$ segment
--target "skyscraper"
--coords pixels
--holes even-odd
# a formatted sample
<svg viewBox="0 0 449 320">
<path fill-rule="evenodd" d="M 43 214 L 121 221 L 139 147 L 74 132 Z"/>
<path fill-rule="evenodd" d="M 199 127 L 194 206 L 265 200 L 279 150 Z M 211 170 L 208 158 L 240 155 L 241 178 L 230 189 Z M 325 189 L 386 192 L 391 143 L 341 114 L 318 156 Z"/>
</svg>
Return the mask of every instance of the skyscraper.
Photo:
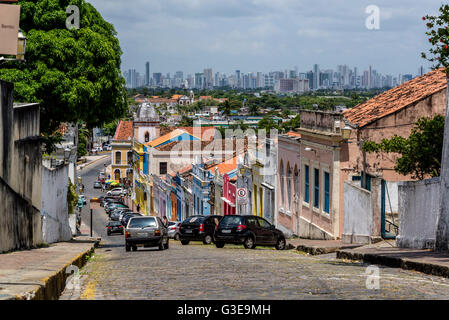
<svg viewBox="0 0 449 320">
<path fill-rule="evenodd" d="M 150 84 L 150 63 L 148 60 L 145 65 L 145 86 L 149 86 Z"/>
<path fill-rule="evenodd" d="M 206 68 L 208 69 L 204 69 L 204 77 L 205 81 L 204 86 L 209 89 L 213 88 L 214 83 L 213 78 L 213 72 L 212 68 Z"/>
<path fill-rule="evenodd" d="M 317 89 L 320 87 L 319 78 L 320 80 L 319 71 L 319 66 L 318 64 L 314 64 L 313 71 L 313 89 Z"/>
</svg>

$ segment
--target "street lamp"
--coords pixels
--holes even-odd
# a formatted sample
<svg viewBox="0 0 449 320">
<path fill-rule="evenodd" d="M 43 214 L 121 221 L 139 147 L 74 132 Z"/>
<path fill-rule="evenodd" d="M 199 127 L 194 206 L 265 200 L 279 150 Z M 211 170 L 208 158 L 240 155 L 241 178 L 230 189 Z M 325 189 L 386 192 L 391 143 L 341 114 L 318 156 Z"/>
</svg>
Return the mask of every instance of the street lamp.
<svg viewBox="0 0 449 320">
<path fill-rule="evenodd" d="M 64 149 L 64 161 L 65 163 L 69 161 L 70 156 L 71 152 L 71 149 L 67 147 L 67 148 Z"/>
<path fill-rule="evenodd" d="M 342 137 L 344 140 L 348 140 L 350 137 L 350 136 L 352 129 L 346 121 L 345 123 L 345 127 L 341 129 L 342 133 Z"/>
<path fill-rule="evenodd" d="M 25 60 L 25 56 L 26 46 L 27 39 L 22 32 L 20 28 L 19 30 L 18 37 L 18 47 L 17 51 L 16 60 L 20 61 L 24 61 Z"/>
</svg>

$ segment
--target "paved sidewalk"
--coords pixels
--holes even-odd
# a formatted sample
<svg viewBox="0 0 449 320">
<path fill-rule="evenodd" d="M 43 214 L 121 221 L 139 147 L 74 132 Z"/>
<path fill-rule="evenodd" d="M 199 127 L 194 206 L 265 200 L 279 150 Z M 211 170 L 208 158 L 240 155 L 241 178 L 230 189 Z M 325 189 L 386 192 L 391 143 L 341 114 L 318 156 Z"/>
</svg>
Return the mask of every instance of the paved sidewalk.
<svg viewBox="0 0 449 320">
<path fill-rule="evenodd" d="M 101 160 L 105 159 L 110 156 L 109 152 L 108 154 L 101 154 L 93 156 L 87 156 L 83 157 L 86 158 L 86 162 L 79 165 L 77 165 L 77 170 L 81 170 L 85 167 L 95 163 Z"/>
<path fill-rule="evenodd" d="M 339 240 L 316 240 L 293 238 L 295 239 L 287 239 L 287 247 L 290 249 L 294 249 L 305 252 L 309 254 L 314 255 L 325 254 L 335 252 L 340 249 L 344 249 L 360 247 L 362 245 L 356 244 L 346 244 Z"/>
<path fill-rule="evenodd" d="M 71 265 L 81 268 L 87 262 L 87 258 L 99 244 L 99 239 L 81 236 L 70 241 L 51 244 L 47 247 L 35 249 L 18 251 L 4 254 L 0 254 L 0 300 L 49 300 L 58 299 L 65 287 L 67 278 L 73 272 L 65 269 Z"/>
<path fill-rule="evenodd" d="M 409 249 L 395 247 L 394 241 L 383 241 L 374 245 L 365 246 L 353 249 L 342 249 L 337 251 L 337 258 L 341 259 L 360 260 L 368 263 L 384 265 L 389 267 L 402 268 L 402 269 L 419 271 L 427 274 L 449 278 L 449 253 L 438 253 L 431 250 Z"/>
</svg>

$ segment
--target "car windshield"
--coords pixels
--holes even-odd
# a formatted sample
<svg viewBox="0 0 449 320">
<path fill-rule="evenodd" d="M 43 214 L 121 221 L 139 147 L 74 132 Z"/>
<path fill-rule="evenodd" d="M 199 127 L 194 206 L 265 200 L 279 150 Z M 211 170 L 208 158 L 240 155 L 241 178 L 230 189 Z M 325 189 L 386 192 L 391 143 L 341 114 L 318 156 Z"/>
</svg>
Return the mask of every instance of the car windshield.
<svg viewBox="0 0 449 320">
<path fill-rule="evenodd" d="M 193 217 L 187 218 L 183 223 L 193 224 L 193 223 L 195 224 L 199 224 L 203 222 L 204 221 L 204 217 L 200 216 L 195 216 Z"/>
<path fill-rule="evenodd" d="M 117 221 L 112 221 L 108 223 L 108 226 L 117 226 L 121 225 L 121 223 Z"/>
<path fill-rule="evenodd" d="M 237 226 L 242 223 L 243 220 L 242 217 L 238 216 L 225 216 L 222 220 L 221 219 L 220 226 Z"/>
<path fill-rule="evenodd" d="M 155 227 L 157 226 L 156 219 L 151 217 L 147 217 L 149 218 L 132 218 L 129 223 L 128 228 L 138 228 L 151 227 Z"/>
</svg>

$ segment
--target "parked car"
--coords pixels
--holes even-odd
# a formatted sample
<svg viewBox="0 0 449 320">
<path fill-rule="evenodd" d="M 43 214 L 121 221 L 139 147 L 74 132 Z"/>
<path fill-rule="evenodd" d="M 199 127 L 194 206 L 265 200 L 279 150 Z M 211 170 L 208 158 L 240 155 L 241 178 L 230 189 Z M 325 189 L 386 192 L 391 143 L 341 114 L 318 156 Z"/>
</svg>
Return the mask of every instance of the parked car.
<svg viewBox="0 0 449 320">
<path fill-rule="evenodd" d="M 86 197 L 83 195 L 79 195 L 79 199 L 81 199 L 82 200 L 84 205 L 88 204 L 87 203 Z"/>
<path fill-rule="evenodd" d="M 116 208 L 111 212 L 110 217 L 111 220 L 120 222 L 120 217 L 124 214 L 129 213 L 127 212 L 132 212 L 132 210 L 128 208 Z"/>
<path fill-rule="evenodd" d="M 121 203 L 111 203 L 110 205 L 106 205 L 105 208 L 106 213 L 110 214 L 113 209 L 118 208 L 128 208 L 128 206 Z"/>
<path fill-rule="evenodd" d="M 146 216 L 144 217 L 132 217 L 128 222 L 125 231 L 125 248 L 127 252 L 131 250 L 136 251 L 138 246 L 149 247 L 159 247 L 159 250 L 169 249 L 169 240 L 167 228 L 159 217 L 150 217 Z"/>
<path fill-rule="evenodd" d="M 124 229 L 120 222 L 116 221 L 109 221 L 107 225 L 106 224 L 107 230 L 107 235 L 109 236 L 114 233 L 119 233 L 123 235 L 124 233 Z"/>
<path fill-rule="evenodd" d="M 107 192 L 107 195 L 111 195 L 115 196 L 126 195 L 127 193 L 126 189 L 122 188 L 115 188 Z"/>
<path fill-rule="evenodd" d="M 140 213 L 130 212 L 129 213 L 125 213 L 120 221 L 121 221 L 122 225 L 126 226 L 131 218 L 133 217 L 137 217 L 142 216 Z"/>
<path fill-rule="evenodd" d="M 180 226 L 180 236 L 181 244 L 186 245 L 191 241 L 203 241 L 204 244 L 209 244 L 213 241 L 213 237 L 215 229 L 218 224 L 223 217 L 224 216 L 213 215 L 209 216 L 195 215 L 197 216 L 192 216 L 184 220 Z"/>
<path fill-rule="evenodd" d="M 230 215 L 228 216 L 224 216 L 218 225 L 214 233 L 214 241 L 217 248 L 222 248 L 226 243 L 239 244 L 243 244 L 246 249 L 254 249 L 257 245 L 270 246 L 275 246 L 276 249 L 281 250 L 285 249 L 286 245 L 285 235 L 266 220 L 260 217 L 251 215 Z"/>
<path fill-rule="evenodd" d="M 121 197 L 113 196 L 102 196 L 99 198 L 101 202 L 100 203 L 101 206 L 105 206 L 107 203 L 116 201 L 117 202 L 123 203 L 123 201 L 119 198 Z"/>
<path fill-rule="evenodd" d="M 181 222 L 177 221 L 175 222 L 169 222 L 168 227 L 168 233 L 169 237 L 174 239 L 175 240 L 179 240 L 180 238 L 180 233 L 179 229 L 181 224 Z"/>
<path fill-rule="evenodd" d="M 93 188 L 95 189 L 99 189 L 100 188 L 101 190 L 102 186 L 102 183 L 99 181 L 95 181 L 97 182 L 94 182 Z"/>
</svg>

